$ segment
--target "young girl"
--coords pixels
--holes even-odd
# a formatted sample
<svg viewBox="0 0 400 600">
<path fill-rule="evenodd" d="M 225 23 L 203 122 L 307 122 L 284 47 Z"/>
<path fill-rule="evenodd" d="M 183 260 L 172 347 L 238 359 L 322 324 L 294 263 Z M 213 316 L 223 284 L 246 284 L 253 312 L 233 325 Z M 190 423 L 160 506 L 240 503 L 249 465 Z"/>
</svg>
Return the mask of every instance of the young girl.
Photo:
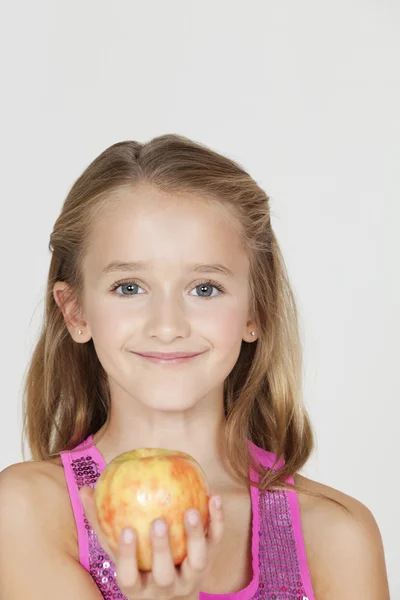
<svg viewBox="0 0 400 600">
<path fill-rule="evenodd" d="M 94 600 L 98 599 L 169 600 L 174 598 L 244 600 L 386 600 L 389 596 L 381 534 L 370 511 L 356 499 L 299 475 L 313 449 L 313 435 L 301 395 L 301 356 L 295 300 L 271 222 L 268 196 L 239 165 L 203 146 L 176 135 L 164 135 L 144 144 L 131 141 L 114 144 L 93 161 L 72 187 L 50 237 L 51 258 L 44 325 L 27 374 L 23 425 L 33 459 L 7 467 L 0 475 L 0 600 Z M 152 523 L 152 571 L 144 573 L 137 569 L 135 531 L 124 531 L 114 555 L 101 535 L 93 507 L 93 488 L 106 465 L 117 455 L 141 447 L 174 449 L 189 453 L 200 463 L 210 484 L 210 523 L 205 534 L 195 510 L 185 512 L 188 555 L 179 567 L 172 563 L 167 522 L 159 518 Z"/>
</svg>

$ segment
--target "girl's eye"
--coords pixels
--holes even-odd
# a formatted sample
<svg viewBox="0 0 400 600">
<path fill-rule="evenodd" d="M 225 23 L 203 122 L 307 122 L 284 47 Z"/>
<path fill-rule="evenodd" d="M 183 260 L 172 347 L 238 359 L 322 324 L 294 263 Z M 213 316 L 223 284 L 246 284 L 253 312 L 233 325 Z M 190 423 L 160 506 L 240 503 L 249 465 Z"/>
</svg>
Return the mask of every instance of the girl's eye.
<svg viewBox="0 0 400 600">
<path fill-rule="evenodd" d="M 226 291 L 225 290 L 221 284 L 217 284 L 217 283 L 210 280 L 203 282 L 194 287 L 195 290 L 200 289 L 200 293 L 199 297 L 208 298 L 217 296 L 224 293 Z M 218 293 L 214 295 L 212 295 L 212 288 L 217 289 Z M 207 290 L 211 290 L 211 294 L 209 295 Z M 206 295 L 201 295 L 204 294 Z"/>
<path fill-rule="evenodd" d="M 225 292 L 225 290 L 222 285 L 210 280 L 202 282 L 192 289 L 200 290 L 198 297 L 209 298 L 217 296 Z M 117 295 L 127 297 L 131 296 L 138 295 L 136 292 L 138 288 L 143 290 L 136 281 L 132 280 L 127 281 L 118 281 L 112 286 L 111 291 Z M 128 291 L 128 293 L 120 293 L 116 291 L 120 288 Z M 212 288 L 218 289 L 218 294 L 212 295 Z M 207 293 L 211 290 L 211 294 Z"/>
<path fill-rule="evenodd" d="M 130 292 L 135 292 L 138 288 L 142 289 L 136 282 L 132 281 L 128 281 L 126 282 L 116 282 L 111 289 L 112 292 L 116 293 L 119 295 L 125 296 L 138 295 L 138 294 Z M 129 293 L 125 294 L 126 293 L 117 293 L 117 291 L 119 288 L 123 289 L 128 290 Z"/>
</svg>

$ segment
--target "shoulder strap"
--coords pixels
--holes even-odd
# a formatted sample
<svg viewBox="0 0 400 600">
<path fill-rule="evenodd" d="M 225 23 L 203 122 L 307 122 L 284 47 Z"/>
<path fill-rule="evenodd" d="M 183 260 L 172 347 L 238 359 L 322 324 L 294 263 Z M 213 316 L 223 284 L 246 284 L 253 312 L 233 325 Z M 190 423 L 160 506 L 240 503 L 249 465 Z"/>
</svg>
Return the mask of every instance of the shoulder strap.
<svg viewBox="0 0 400 600">
<path fill-rule="evenodd" d="M 268 599 L 278 596 L 284 598 L 295 597 L 304 600 L 315 600 L 306 556 L 305 547 L 301 524 L 298 494 L 293 491 L 260 490 L 259 514 L 260 522 L 260 551 L 264 555 L 260 557 L 260 586 Z M 275 470 L 279 470 L 284 463 L 282 459 L 277 462 L 276 455 L 266 451 L 253 444 L 251 450 L 255 453 L 259 461 L 265 468 L 271 469 L 275 463 Z M 293 485 L 295 479 L 291 477 L 285 480 Z"/>
<path fill-rule="evenodd" d="M 91 442 L 91 436 L 71 451 L 62 451 L 60 455 L 63 465 L 68 490 L 77 529 L 80 562 L 85 569 L 89 571 L 89 556 L 88 531 L 89 525 L 85 517 L 83 507 L 78 492 L 80 488 L 86 485 L 94 486 L 100 474 L 99 466 L 92 456 L 92 444 L 88 445 L 87 442 Z"/>
<path fill-rule="evenodd" d="M 93 443 L 91 436 L 72 451 L 61 452 L 61 455 L 77 528 L 80 560 L 81 565 L 89 572 L 103 597 L 112 600 L 127 600 L 120 590 L 116 577 L 115 565 L 102 548 L 94 531 L 85 517 L 82 504 L 78 493 L 79 489 L 85 485 L 94 487 L 105 465 L 103 458 Z"/>
</svg>

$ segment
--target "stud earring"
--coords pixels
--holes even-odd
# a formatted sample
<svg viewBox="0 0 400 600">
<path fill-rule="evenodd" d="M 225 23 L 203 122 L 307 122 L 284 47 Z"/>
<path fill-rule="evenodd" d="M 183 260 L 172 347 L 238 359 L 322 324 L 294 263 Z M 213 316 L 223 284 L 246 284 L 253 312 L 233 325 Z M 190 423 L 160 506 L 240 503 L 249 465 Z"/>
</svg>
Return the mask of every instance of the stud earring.
<svg viewBox="0 0 400 600">
<path fill-rule="evenodd" d="M 80 336 L 82 333 L 83 333 L 81 329 L 78 329 L 77 332 Z"/>
<path fill-rule="evenodd" d="M 251 335 L 254 336 L 255 336 L 256 332 L 255 331 L 251 331 Z"/>
</svg>

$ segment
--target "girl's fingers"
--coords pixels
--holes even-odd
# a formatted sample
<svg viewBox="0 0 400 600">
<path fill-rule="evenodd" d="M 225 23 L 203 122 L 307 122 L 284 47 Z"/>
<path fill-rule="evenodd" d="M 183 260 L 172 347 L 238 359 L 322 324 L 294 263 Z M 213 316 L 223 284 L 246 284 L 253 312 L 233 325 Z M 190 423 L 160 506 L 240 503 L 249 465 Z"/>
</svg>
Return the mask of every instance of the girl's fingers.
<svg viewBox="0 0 400 600">
<path fill-rule="evenodd" d="M 201 520 L 194 524 L 190 524 L 190 516 L 192 509 L 185 512 L 185 524 L 187 535 L 187 555 L 181 565 L 181 573 L 182 583 L 187 585 L 191 581 L 197 578 L 202 571 L 205 570 L 208 561 L 212 559 L 212 553 L 214 549 L 222 539 L 224 520 L 223 520 L 222 505 L 217 506 L 215 503 L 215 497 L 211 497 L 209 501 L 209 509 L 210 517 L 207 530 L 207 536 L 205 534 Z"/>
<path fill-rule="evenodd" d="M 152 524 L 151 528 L 152 548 L 152 580 L 156 586 L 166 589 L 174 587 L 176 578 L 176 570 L 172 556 L 170 545 L 169 534 L 167 523 L 162 519 L 156 519 Z"/>
<path fill-rule="evenodd" d="M 137 564 L 137 541 L 136 532 L 132 529 L 128 528 L 123 530 L 120 537 L 118 548 L 118 557 L 116 565 L 117 579 L 120 588 L 127 594 L 137 593 L 141 591 L 142 587 L 142 583 L 140 573 Z"/>
<path fill-rule="evenodd" d="M 220 496 L 212 496 L 209 501 L 209 505 L 210 519 L 208 526 L 207 538 L 211 546 L 218 544 L 222 539 L 224 527 L 224 517 L 222 503 Z"/>
<path fill-rule="evenodd" d="M 181 575 L 190 576 L 189 572 L 201 573 L 205 568 L 207 563 L 207 555 L 208 553 L 207 542 L 202 522 L 198 511 L 194 509 L 190 509 L 185 512 L 185 526 L 187 537 L 187 559 L 186 564 L 183 568 L 184 573 Z"/>
</svg>

